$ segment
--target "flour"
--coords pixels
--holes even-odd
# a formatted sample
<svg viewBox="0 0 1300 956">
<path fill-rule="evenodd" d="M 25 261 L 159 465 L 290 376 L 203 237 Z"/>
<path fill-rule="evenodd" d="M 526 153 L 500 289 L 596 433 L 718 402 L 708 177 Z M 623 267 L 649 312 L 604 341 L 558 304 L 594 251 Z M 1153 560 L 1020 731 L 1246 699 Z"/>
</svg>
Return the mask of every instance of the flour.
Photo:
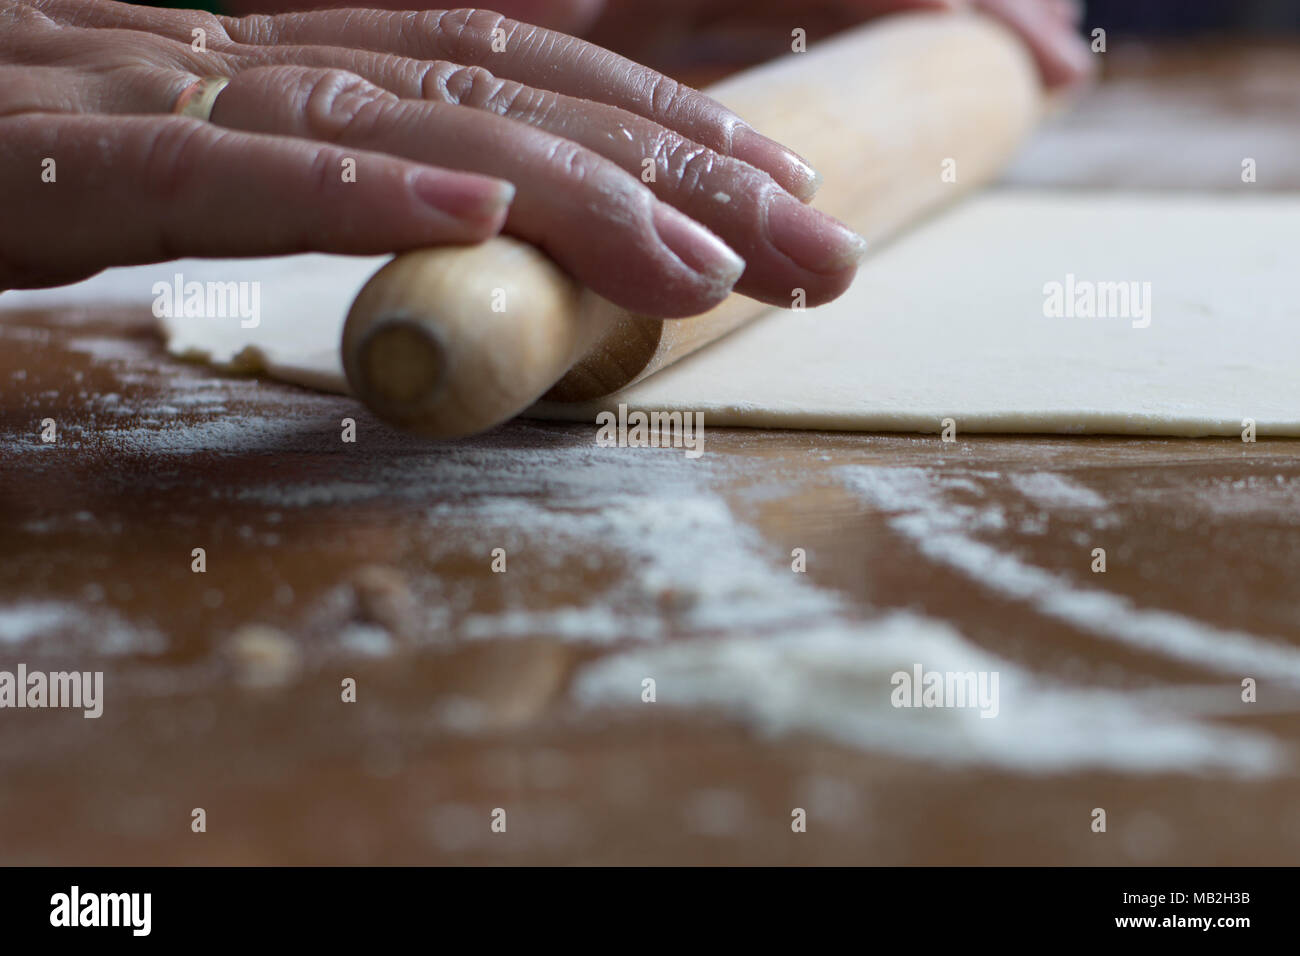
<svg viewBox="0 0 1300 956">
<path fill-rule="evenodd" d="M 979 649 L 946 623 L 900 611 L 860 625 L 836 622 L 762 638 L 744 636 L 654 645 L 609 656 L 585 668 L 575 680 L 573 695 L 583 708 L 645 708 L 640 696 L 644 678 L 656 680 L 657 706 L 710 711 L 738 720 L 773 739 L 807 732 L 854 748 L 949 764 L 987 764 L 1030 773 L 1066 772 L 1088 767 L 1155 773 L 1214 767 L 1245 775 L 1266 774 L 1282 765 L 1286 755 L 1261 735 L 1216 727 L 1184 708 L 1144 706 L 1143 700 L 1114 690 L 1065 687 Z M 1002 706 L 996 719 L 984 720 L 977 710 L 942 709 L 918 710 L 891 707 L 891 675 L 916 663 L 931 669 L 999 672 L 1001 679 Z"/>
<path fill-rule="evenodd" d="M 71 649 L 109 655 L 121 655 L 139 653 L 159 653 L 166 645 L 165 637 L 152 628 L 133 626 L 108 609 L 98 608 L 91 612 L 71 603 L 51 600 L 24 600 L 0 606 L 0 647 L 23 647 L 29 652 L 48 653 L 48 648 L 33 641 L 39 638 L 58 636 L 68 639 L 59 644 L 60 656 L 70 656 Z"/>
<path fill-rule="evenodd" d="M 1204 512 L 1217 518 L 1251 519 L 1265 522 L 1271 525 L 1300 525 L 1300 477 L 1278 474 L 1273 476 L 1253 475 L 1241 477 L 1204 478 L 1195 482 L 1189 504 Z"/>
<path fill-rule="evenodd" d="M 1300 686 L 1300 652 L 1279 638 L 1264 638 L 1238 631 L 1221 629 L 1169 611 L 1140 608 L 1124 596 L 1079 585 L 1064 576 L 1037 568 L 972 536 L 979 511 L 945 502 L 940 482 L 921 469 L 850 466 L 836 471 L 845 484 L 873 505 L 892 514 L 889 524 L 931 559 L 956 570 L 992 592 L 1028 604 L 1037 611 L 1083 631 L 1142 650 L 1237 677 L 1254 672 L 1263 672 Z"/>
<path fill-rule="evenodd" d="M 518 535 L 521 543 L 538 542 L 548 568 L 562 575 L 567 564 L 597 541 L 621 562 L 604 591 L 584 594 L 583 605 L 544 611 L 513 609 L 493 615 L 473 614 L 463 622 L 463 637 L 547 635 L 583 642 L 611 643 L 626 640 L 651 640 L 677 633 L 762 632 L 822 618 L 842 609 L 839 597 L 809 586 L 782 561 L 783 555 L 735 517 L 725 502 L 706 493 L 685 499 L 667 495 L 607 495 L 594 509 L 566 510 L 523 500 L 487 502 L 447 511 L 441 519 L 481 527 L 486 541 L 495 533 Z M 671 526 L 663 520 L 671 513 Z"/>
<path fill-rule="evenodd" d="M 24 602 L 8 607 L 0 607 L 0 644 L 20 644 L 46 631 L 67 626 L 76 620 L 76 612 L 64 605 L 51 602 Z"/>
<path fill-rule="evenodd" d="M 93 335 L 84 335 L 71 338 L 67 343 L 67 348 L 72 351 L 88 355 L 99 361 L 129 363 L 139 358 L 142 350 L 140 345 L 127 339 Z"/>
<path fill-rule="evenodd" d="M 500 606 L 483 611 L 481 585 L 451 584 L 437 602 L 439 636 L 465 641 L 542 637 L 610 651 L 576 675 L 572 703 L 583 713 L 640 709 L 641 680 L 653 675 L 664 706 L 706 709 L 771 736 L 810 734 L 854 748 L 943 763 L 989 765 L 1022 772 L 1062 772 L 1088 766 L 1152 773 L 1220 768 L 1245 774 L 1276 772 L 1286 757 L 1258 734 L 1208 722 L 1226 710 L 1207 687 L 1170 695 L 1064 685 L 983 650 L 950 624 L 915 613 L 863 613 L 789 568 L 789 557 L 735 514 L 737 503 L 715 489 L 734 487 L 736 460 L 714 453 L 686 466 L 672 450 L 596 448 L 593 429 L 519 426 L 467 442 L 429 444 L 392 431 L 365 416 L 357 449 L 344 449 L 324 474 L 213 486 L 217 498 L 276 511 L 397 502 L 405 507 L 405 541 L 423 563 L 487 560 L 492 547 L 506 547 L 516 571 L 524 560 L 533 588 L 525 601 L 509 587 L 499 588 Z M 1111 519 L 1111 503 L 1087 485 L 1060 473 L 1006 476 L 964 468 L 955 452 L 945 470 L 853 466 L 832 473 L 915 547 L 987 589 L 1088 633 L 1234 676 L 1246 669 L 1300 677 L 1300 655 L 1275 639 L 1211 627 L 1171 612 L 1148 609 L 1037 567 L 982 540 L 1025 520 L 1011 505 L 992 505 L 986 484 L 1006 480 L 1035 508 Z M 258 382 L 212 378 L 186 370 L 162 398 L 101 399 L 95 440 L 105 453 L 157 457 L 320 451 L 339 418 L 356 408 L 346 398 L 273 390 L 274 412 L 229 413 Z M 890 674 L 919 663 L 928 669 L 996 669 L 1004 697 L 995 720 L 961 710 L 899 710 L 889 706 Z M 161 646 L 161 636 L 135 632 L 118 618 L 51 601 L 0 607 L 0 645 L 23 645 L 46 633 L 65 632 L 121 649 Z M 381 657 L 397 651 L 384 630 L 362 625 L 339 631 L 338 648 L 350 654 Z M 156 359 L 143 344 L 105 349 L 92 338 L 84 350 L 98 361 L 128 363 L 157 378 Z M 691 807 L 689 826 L 708 833 L 724 795 L 705 792 Z M 74 514 L 63 519 L 33 518 L 28 533 L 78 530 L 95 516 Z M 741 502 L 779 501 L 780 484 L 769 480 L 736 493 Z M 1291 501 L 1294 483 L 1269 481 L 1270 494 Z M 142 417 L 128 424 L 111 413 L 129 401 Z M 1204 500 L 1229 497 L 1232 489 L 1207 484 Z M 15 435 L 7 447 L 34 451 L 39 443 Z M 74 426 L 59 441 L 86 440 Z"/>
<path fill-rule="evenodd" d="M 1051 509 L 1101 510 L 1107 507 L 1106 500 L 1089 488 L 1058 474 L 1047 472 L 1038 472 L 1026 474 L 1013 474 L 1009 479 L 1012 487 L 1040 506 Z"/>
</svg>

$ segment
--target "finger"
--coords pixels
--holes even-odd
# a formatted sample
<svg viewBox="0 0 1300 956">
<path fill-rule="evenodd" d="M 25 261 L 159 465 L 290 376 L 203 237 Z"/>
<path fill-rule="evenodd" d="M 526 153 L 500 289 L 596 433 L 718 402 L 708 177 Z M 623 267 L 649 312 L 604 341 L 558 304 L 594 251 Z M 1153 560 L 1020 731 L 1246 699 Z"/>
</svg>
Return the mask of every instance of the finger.
<svg viewBox="0 0 1300 956">
<path fill-rule="evenodd" d="M 262 256 L 312 251 L 374 255 L 435 244 L 477 242 L 498 233 L 506 214 L 512 187 L 489 177 L 431 168 L 392 157 L 284 138 L 236 132 L 182 117 L 115 117 L 30 114 L 0 120 L 0 206 L 25 228 L 0 233 L 0 281 L 16 287 L 69 282 L 111 265 L 162 261 L 178 257 Z M 345 158 L 355 161 L 355 181 L 344 181 Z"/>
<path fill-rule="evenodd" d="M 505 16 L 550 29 L 572 34 L 580 34 L 598 17 L 604 5 L 603 0 L 494 0 L 490 9 Z M 233 0 L 229 12 L 239 15 L 262 13 L 276 14 L 285 11 L 283 0 Z M 412 0 L 366 0 L 365 6 L 374 9 L 405 11 L 413 8 Z"/>
<path fill-rule="evenodd" d="M 429 164 L 481 171 L 513 182 L 518 188 L 506 229 L 546 250 L 574 276 L 606 298 L 635 311 L 661 316 L 692 315 L 706 310 L 726 296 L 744 269 L 744 262 L 711 232 L 659 200 L 637 179 L 589 149 L 536 128 L 453 103 L 403 100 L 345 71 L 282 66 L 241 71 L 217 102 L 212 121 L 242 129 L 319 139 L 354 148 L 404 155 Z"/>
<path fill-rule="evenodd" d="M 553 29 L 573 33 L 579 33 L 594 20 L 603 7 L 603 0 L 493 0 L 493 8 L 502 14 Z M 226 0 L 222 9 L 235 16 L 278 13 L 284 10 L 283 0 Z M 412 8 L 411 0 L 366 0 L 365 6 L 374 9 L 407 10 Z"/>
<path fill-rule="evenodd" d="M 345 39 L 349 46 L 426 60 L 440 60 L 487 67 L 496 75 L 537 88 L 613 105 L 655 121 L 719 153 L 741 159 L 769 173 L 783 187 L 802 199 L 812 196 L 818 181 L 816 173 L 796 154 L 758 132 L 716 101 L 655 71 L 582 40 L 479 10 L 433 11 L 418 13 L 348 10 L 223 20 L 230 39 L 245 44 L 336 45 Z"/>
<path fill-rule="evenodd" d="M 612 106 L 529 88 L 514 81 L 499 79 L 482 69 L 373 53 L 320 47 L 276 47 L 273 52 L 292 61 L 351 68 L 358 75 L 404 100 L 438 100 L 484 110 L 536 127 L 597 152 L 645 182 L 658 198 L 672 204 L 725 240 L 747 263 L 737 290 L 771 304 L 789 306 L 793 289 L 802 289 L 809 305 L 821 305 L 846 290 L 866 249 L 864 240 L 836 220 L 803 204 L 782 189 L 767 174 L 746 163 L 716 153 L 652 121 Z M 231 114 L 228 110 L 264 110 L 259 99 L 227 94 L 220 119 L 239 128 L 256 128 L 257 118 Z M 421 129 L 401 153 L 418 158 L 428 131 Z"/>
<path fill-rule="evenodd" d="M 78 67 L 25 66 L 19 67 L 0 67 L 0 88 L 5 92 L 0 106 L 0 117 L 36 113 L 101 113 L 142 115 L 170 113 L 183 92 L 199 78 L 195 74 L 151 66 L 139 65 L 97 71 Z"/>
<path fill-rule="evenodd" d="M 91 28 L 107 27 L 144 30 L 179 40 L 191 42 L 193 26 L 212 27 L 207 32 L 224 34 L 224 27 L 217 16 L 203 11 L 182 9 L 157 8 L 122 2 L 87 3 L 83 0 L 42 0 L 38 13 L 58 25 Z"/>
<path fill-rule="evenodd" d="M 777 185 L 770 175 L 740 160 L 720 154 L 653 121 L 609 105 L 530 88 L 513 81 L 499 79 L 484 69 L 395 58 L 380 58 L 369 63 L 367 78 L 402 97 L 413 99 L 438 99 L 484 110 L 534 126 L 599 153 L 645 183 L 648 169 L 654 173 L 647 185 L 659 199 L 668 202 L 714 232 L 745 260 L 746 267 L 736 289 L 770 304 L 789 306 L 793 289 L 803 289 L 808 303 L 816 306 L 835 299 L 848 287 L 866 250 L 865 241 L 832 217 L 803 204 Z"/>
<path fill-rule="evenodd" d="M 1071 27 L 1063 23 L 1051 6 L 1036 0 L 977 0 L 977 5 L 1007 23 L 1025 40 L 1034 56 L 1045 84 L 1049 88 L 1071 85 L 1085 80 L 1093 74 L 1095 67 L 1093 58 L 1087 46 Z"/>
</svg>

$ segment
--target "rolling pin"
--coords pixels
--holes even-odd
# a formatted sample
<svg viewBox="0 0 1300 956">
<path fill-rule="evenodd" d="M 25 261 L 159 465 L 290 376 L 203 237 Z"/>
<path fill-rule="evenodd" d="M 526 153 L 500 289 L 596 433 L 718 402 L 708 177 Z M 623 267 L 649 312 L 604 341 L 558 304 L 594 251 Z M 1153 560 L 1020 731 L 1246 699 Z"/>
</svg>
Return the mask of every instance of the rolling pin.
<svg viewBox="0 0 1300 956">
<path fill-rule="evenodd" d="M 640 380 L 764 313 L 770 307 L 736 293 L 699 317 L 665 320 L 632 314 L 580 287 L 539 249 L 501 236 L 475 246 L 434 248 L 399 255 L 372 277 L 353 302 L 342 336 L 343 365 L 352 391 L 380 417 L 420 434 L 448 438 L 477 433 L 518 415 L 537 400 L 584 401 L 607 395 Z M 706 91 L 758 129 L 804 156 L 825 178 L 815 204 L 876 243 L 953 198 L 995 176 L 1042 113 L 1043 96 L 1031 56 L 1005 27 L 979 15 L 922 13 L 888 17 L 730 78 Z"/>
</svg>

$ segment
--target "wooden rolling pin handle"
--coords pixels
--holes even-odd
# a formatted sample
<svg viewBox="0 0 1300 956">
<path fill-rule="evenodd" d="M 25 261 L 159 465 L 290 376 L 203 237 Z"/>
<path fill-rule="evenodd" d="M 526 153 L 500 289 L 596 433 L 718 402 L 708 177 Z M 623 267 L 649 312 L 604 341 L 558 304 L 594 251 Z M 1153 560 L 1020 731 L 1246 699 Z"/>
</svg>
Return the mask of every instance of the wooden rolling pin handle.
<svg viewBox="0 0 1300 956">
<path fill-rule="evenodd" d="M 423 250 L 398 256 L 368 281 L 353 304 L 344 327 L 342 350 L 345 371 L 351 390 L 379 416 L 414 432 L 440 438 L 459 437 L 491 428 L 529 406 L 562 377 L 593 338 L 584 331 L 595 327 L 579 307 L 579 289 L 550 259 L 528 244 L 500 237 L 480 246 Z"/>
</svg>

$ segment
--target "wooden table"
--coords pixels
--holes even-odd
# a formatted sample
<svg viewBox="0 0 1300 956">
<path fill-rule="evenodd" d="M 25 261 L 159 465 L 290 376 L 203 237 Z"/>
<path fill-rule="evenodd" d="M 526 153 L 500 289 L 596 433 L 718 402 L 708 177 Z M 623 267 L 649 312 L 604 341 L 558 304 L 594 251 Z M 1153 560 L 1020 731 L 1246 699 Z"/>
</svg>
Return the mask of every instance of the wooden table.
<svg viewBox="0 0 1300 956">
<path fill-rule="evenodd" d="M 391 431 L 348 400 L 216 373 L 166 357 L 145 315 L 107 311 L 4 314 L 0 339 L 0 669 L 104 670 L 104 716 L 45 710 L 0 710 L 0 863 L 52 863 L 1293 863 L 1300 851 L 1300 785 L 1294 767 L 1300 694 L 1291 663 L 1300 657 L 1300 447 L 1295 442 L 970 436 L 948 445 L 935 437 L 715 430 L 698 462 L 673 449 L 595 449 L 594 428 L 518 421 L 477 439 L 435 445 Z M 1296 51 L 1261 48 L 1114 51 L 1111 81 L 1090 104 L 1044 131 L 1012 173 L 1010 183 L 1220 188 L 1221 130 L 1256 131 L 1263 189 L 1300 189 L 1296 130 Z M 886 677 L 843 653 L 918 622 L 1018 680 L 988 741 L 974 714 L 928 751 L 914 721 L 934 716 L 885 705 Z M 1173 101 L 1197 104 L 1167 136 L 1204 144 L 1202 153 L 1151 153 L 1150 108 Z M 1107 146 L 1062 164 L 1104 129 Z M 1258 702 L 1241 702 L 1243 677 L 1258 680 Z M 643 702 L 641 676 L 656 678 L 656 702 Z M 807 811 L 807 833 L 791 832 L 793 809 Z M 345 417 L 357 421 L 356 443 L 339 439 Z M 1107 549 L 1106 573 L 1091 570 L 1095 546 Z M 1094 808 L 1107 810 L 1107 832 L 1092 832 Z M 340 700 L 344 679 L 356 680 L 356 703 Z M 807 572 L 791 570 L 794 548 L 806 550 Z M 191 831 L 192 809 L 202 807 L 207 832 Z M 505 549 L 506 572 L 491 570 L 493 548 Z M 494 809 L 506 811 L 506 833 L 491 831 Z M 194 548 L 204 548 L 206 572 L 192 571 Z M 48 417 L 59 439 L 40 441 Z"/>
</svg>

